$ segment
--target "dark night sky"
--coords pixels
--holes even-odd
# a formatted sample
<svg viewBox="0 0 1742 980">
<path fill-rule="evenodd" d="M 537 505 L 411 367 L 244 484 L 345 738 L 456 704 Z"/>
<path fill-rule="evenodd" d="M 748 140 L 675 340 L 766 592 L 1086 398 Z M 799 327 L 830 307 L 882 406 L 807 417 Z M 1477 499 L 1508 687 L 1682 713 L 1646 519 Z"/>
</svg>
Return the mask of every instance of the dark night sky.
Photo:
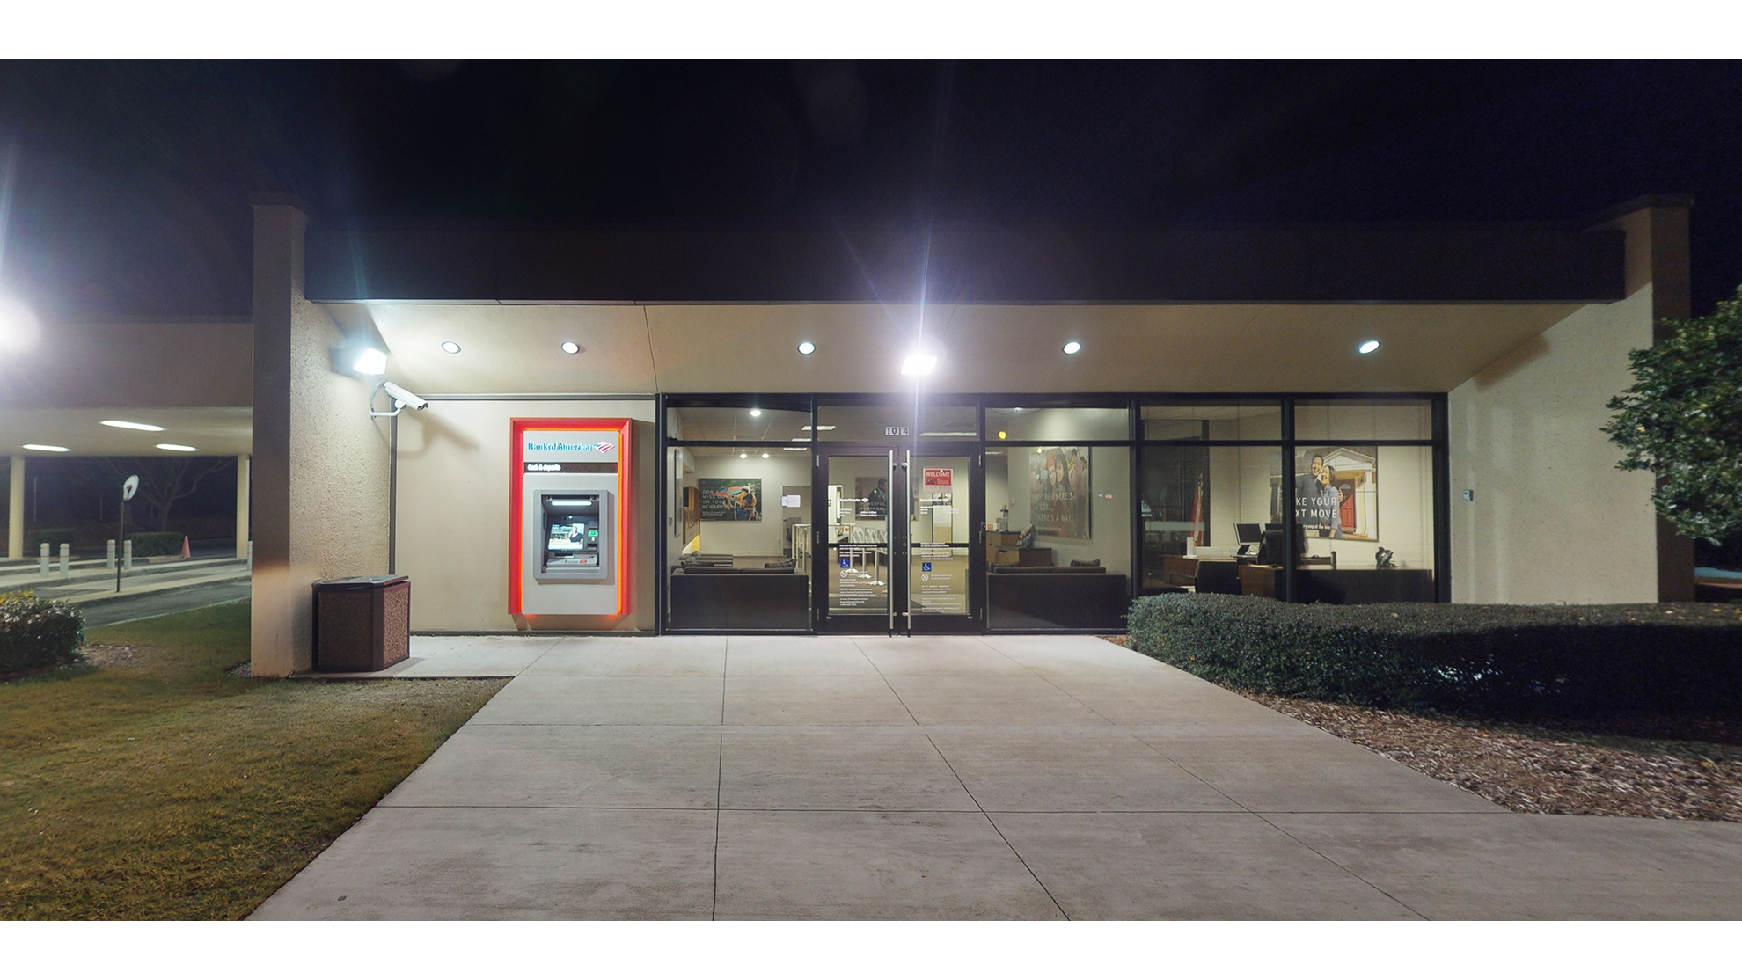
<svg viewBox="0 0 1742 980">
<path fill-rule="evenodd" d="M 251 190 L 291 191 L 309 201 L 319 217 L 426 215 L 573 219 L 827 216 L 913 220 L 975 216 L 1112 216 L 1128 220 L 1571 219 L 1648 192 L 1692 193 L 1696 313 L 1742 283 L 1742 114 L 1742 70 L 1735 63 L 1445 62 L 677 62 L 479 62 L 456 63 L 334 62 L 11 62 L 0 64 L 0 164 L 14 153 L 14 195 L 1 281 L 51 317 L 79 313 L 247 314 Z"/>
</svg>

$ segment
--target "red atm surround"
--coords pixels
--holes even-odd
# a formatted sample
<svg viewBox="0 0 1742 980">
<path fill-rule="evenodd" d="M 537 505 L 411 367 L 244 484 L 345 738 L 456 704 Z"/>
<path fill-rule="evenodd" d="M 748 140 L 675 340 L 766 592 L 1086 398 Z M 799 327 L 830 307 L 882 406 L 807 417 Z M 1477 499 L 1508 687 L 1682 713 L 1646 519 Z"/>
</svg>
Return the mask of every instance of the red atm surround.
<svg viewBox="0 0 1742 980">
<path fill-rule="evenodd" d="M 524 434 L 531 431 L 589 429 L 601 431 L 615 431 L 618 435 L 619 456 L 616 500 L 617 506 L 618 562 L 616 572 L 617 617 L 629 613 L 629 594 L 632 515 L 630 472 L 634 464 L 632 437 L 633 420 L 620 418 L 528 418 L 511 420 L 511 454 L 509 500 L 509 614 L 523 616 L 522 539 L 524 456 Z"/>
</svg>

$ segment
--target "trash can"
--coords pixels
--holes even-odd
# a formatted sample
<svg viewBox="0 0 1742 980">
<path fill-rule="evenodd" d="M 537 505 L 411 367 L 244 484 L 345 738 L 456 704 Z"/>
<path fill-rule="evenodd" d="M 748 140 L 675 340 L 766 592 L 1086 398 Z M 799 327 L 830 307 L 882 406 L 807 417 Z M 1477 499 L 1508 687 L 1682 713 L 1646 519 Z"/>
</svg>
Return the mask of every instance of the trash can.
<svg viewBox="0 0 1742 980">
<path fill-rule="evenodd" d="M 315 669 L 325 673 L 378 671 L 409 657 L 410 584 L 407 575 L 359 576 L 314 582 L 315 628 Z"/>
</svg>

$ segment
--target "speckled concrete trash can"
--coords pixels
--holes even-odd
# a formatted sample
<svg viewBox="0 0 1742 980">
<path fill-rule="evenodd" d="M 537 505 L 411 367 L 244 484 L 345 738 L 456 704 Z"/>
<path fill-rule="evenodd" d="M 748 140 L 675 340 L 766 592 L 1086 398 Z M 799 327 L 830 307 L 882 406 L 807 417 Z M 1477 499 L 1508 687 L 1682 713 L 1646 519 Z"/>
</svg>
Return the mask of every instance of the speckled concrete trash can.
<svg viewBox="0 0 1742 980">
<path fill-rule="evenodd" d="M 357 576 L 314 583 L 316 670 L 329 673 L 378 671 L 409 657 L 410 583 L 407 575 Z"/>
</svg>

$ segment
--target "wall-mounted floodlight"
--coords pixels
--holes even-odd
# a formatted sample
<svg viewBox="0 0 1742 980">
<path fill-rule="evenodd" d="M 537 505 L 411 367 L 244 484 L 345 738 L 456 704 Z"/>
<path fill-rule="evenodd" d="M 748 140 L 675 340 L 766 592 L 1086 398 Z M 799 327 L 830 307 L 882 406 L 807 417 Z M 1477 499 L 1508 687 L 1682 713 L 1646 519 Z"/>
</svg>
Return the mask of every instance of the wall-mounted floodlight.
<svg viewBox="0 0 1742 980">
<path fill-rule="evenodd" d="M 21 354 L 34 348 L 40 337 L 40 325 L 36 315 L 21 301 L 8 295 L 0 295 L 0 353 Z"/>
<path fill-rule="evenodd" d="M 378 376 L 384 373 L 386 368 L 386 353 L 377 348 L 368 347 L 362 349 L 357 352 L 352 362 L 352 369 L 361 374 L 373 376 Z"/>
<path fill-rule="evenodd" d="M 1072 340 L 1063 345 L 1062 352 L 1068 355 L 1073 355 L 1077 353 L 1082 349 L 1082 345 L 1078 341 Z"/>
<path fill-rule="evenodd" d="M 102 420 L 99 424 L 110 427 L 153 432 L 165 431 L 162 426 L 122 420 Z"/>
<path fill-rule="evenodd" d="M 70 451 L 67 447 L 45 444 L 27 443 L 20 447 L 26 450 L 49 452 L 58 452 L 62 453 Z"/>
<path fill-rule="evenodd" d="M 1367 340 L 1358 346 L 1358 352 L 1362 354 L 1369 354 L 1379 349 L 1381 343 L 1377 340 Z"/>
<path fill-rule="evenodd" d="M 798 352 L 802 355 L 810 355 L 815 351 L 816 347 L 811 341 L 802 341 L 797 346 Z"/>
<path fill-rule="evenodd" d="M 922 376 L 929 375 L 934 371 L 938 358 L 934 355 L 925 354 L 914 352 L 906 355 L 901 367 L 901 374 L 909 376 Z"/>
<path fill-rule="evenodd" d="M 195 447 L 180 444 L 166 443 L 155 444 L 157 449 L 168 451 L 183 452 L 193 452 L 197 451 Z"/>
</svg>

